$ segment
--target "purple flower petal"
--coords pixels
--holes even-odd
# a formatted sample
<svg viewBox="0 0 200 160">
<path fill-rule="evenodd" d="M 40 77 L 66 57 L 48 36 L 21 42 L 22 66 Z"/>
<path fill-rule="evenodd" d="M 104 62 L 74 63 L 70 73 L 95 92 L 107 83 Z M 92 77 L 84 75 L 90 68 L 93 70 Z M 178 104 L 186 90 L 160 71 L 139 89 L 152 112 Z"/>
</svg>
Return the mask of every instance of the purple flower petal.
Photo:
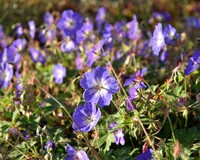
<svg viewBox="0 0 200 160">
<path fill-rule="evenodd" d="M 75 34 L 77 30 L 79 30 L 82 26 L 83 19 L 81 15 L 78 13 L 74 12 L 71 10 L 66 10 L 62 12 L 62 15 L 60 19 L 58 20 L 57 27 L 64 32 L 65 36 L 71 36 Z"/>
<path fill-rule="evenodd" d="M 84 92 L 83 96 L 86 102 L 98 103 L 97 102 L 99 101 L 100 95 L 98 91 L 98 90 L 91 88 L 93 89 L 89 89 L 85 91 Z"/>
<path fill-rule="evenodd" d="M 151 160 L 152 159 L 152 155 L 153 151 L 152 149 L 147 149 L 145 152 L 136 157 L 136 160 Z"/>
<path fill-rule="evenodd" d="M 99 92 L 100 97 L 99 98 L 98 104 L 100 107 L 107 106 L 109 105 L 111 100 L 112 100 L 112 94 L 108 92 L 109 91 L 105 89 L 101 89 Z"/>
<path fill-rule="evenodd" d="M 11 78 L 12 80 L 13 73 L 13 69 L 12 65 L 9 64 L 5 62 L 1 62 L 0 65 L 0 87 L 3 88 L 7 88 L 10 84 Z"/>
<path fill-rule="evenodd" d="M 54 68 L 53 73 L 54 77 L 54 81 L 59 84 L 62 84 L 63 82 L 63 80 L 66 75 L 66 69 L 59 63 L 57 63 Z"/>
<path fill-rule="evenodd" d="M 133 82 L 133 80 L 129 78 L 130 79 L 126 79 L 124 83 L 124 86 L 128 86 L 132 84 Z"/>
<path fill-rule="evenodd" d="M 153 31 L 153 36 L 151 40 L 153 53 L 154 55 L 158 56 L 161 49 L 164 48 L 165 44 L 164 37 L 162 29 L 162 24 L 160 23 L 158 23 L 155 28 L 154 33 Z"/>
<path fill-rule="evenodd" d="M 93 73 L 89 72 L 87 72 L 87 74 L 86 72 L 80 82 L 81 87 L 85 89 L 87 89 L 96 88 L 94 87 L 98 84 L 97 83 L 94 79 L 94 77 Z"/>
<path fill-rule="evenodd" d="M 28 22 L 30 33 L 31 40 L 32 39 L 34 39 L 36 30 L 35 22 L 32 20 Z"/>
<path fill-rule="evenodd" d="M 130 97 L 126 100 L 126 107 L 128 111 L 132 111 L 136 109 L 136 105 L 133 103 L 133 99 L 134 98 Z"/>
<path fill-rule="evenodd" d="M 83 132 L 89 132 L 98 122 L 101 116 L 101 112 L 99 108 L 97 109 L 95 105 L 92 103 L 85 103 L 85 105 L 83 106 L 79 106 L 73 114 L 73 117 L 74 121 L 72 125 L 72 126 L 75 131 L 79 131 L 79 129 Z"/>
<path fill-rule="evenodd" d="M 188 64 L 185 70 L 184 71 L 185 74 L 187 75 L 198 69 L 200 64 L 200 50 L 196 50 L 193 55 L 190 59 Z"/>
<path fill-rule="evenodd" d="M 80 84 L 85 90 L 83 96 L 86 102 L 98 103 L 99 106 L 102 107 L 110 104 L 110 102 L 112 99 L 112 94 L 117 93 L 119 89 L 119 87 L 117 81 L 116 82 L 115 78 L 111 77 L 109 72 L 106 68 L 100 67 L 95 67 L 97 68 L 93 69 L 92 73 L 88 72 L 84 74 L 83 78 L 81 80 Z"/>
</svg>

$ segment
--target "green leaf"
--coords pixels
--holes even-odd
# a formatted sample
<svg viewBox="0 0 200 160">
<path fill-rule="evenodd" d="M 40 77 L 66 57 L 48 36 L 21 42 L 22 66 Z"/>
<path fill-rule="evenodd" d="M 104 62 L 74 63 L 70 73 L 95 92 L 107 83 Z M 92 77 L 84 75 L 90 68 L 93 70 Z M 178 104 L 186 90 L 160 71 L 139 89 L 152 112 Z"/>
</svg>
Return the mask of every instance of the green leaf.
<svg viewBox="0 0 200 160">
<path fill-rule="evenodd" d="M 124 148 L 119 148 L 114 151 L 114 154 L 113 154 L 116 160 L 128 160 L 132 159 L 129 153 L 130 151 L 130 147 L 122 147 Z"/>
<path fill-rule="evenodd" d="M 200 84 L 200 77 L 198 77 L 195 82 L 195 84 L 196 86 L 199 82 Z"/>
<path fill-rule="evenodd" d="M 184 77 L 183 76 L 180 71 L 179 73 L 178 71 L 178 77 L 177 75 L 178 79 L 178 83 L 181 83 L 179 82 L 183 81 Z"/>
<path fill-rule="evenodd" d="M 22 155 L 22 153 L 26 155 L 26 151 L 27 152 L 29 148 L 26 144 L 26 142 L 22 142 L 21 144 L 16 145 L 13 151 L 9 153 L 9 156 L 10 158 L 18 160 L 19 159 L 20 160 L 20 158 Z"/>
<path fill-rule="evenodd" d="M 193 128 L 189 128 L 186 130 L 187 129 L 182 129 L 178 130 L 177 128 L 174 132 L 175 133 L 175 137 L 184 145 L 187 146 L 192 145 L 194 141 L 196 141 L 200 140 L 200 136 L 199 131 L 196 127 L 191 127 Z"/>
<path fill-rule="evenodd" d="M 57 109 L 59 107 L 57 106 L 46 106 L 43 108 L 42 109 L 45 115 L 46 116 L 52 112 L 53 111 Z"/>
<path fill-rule="evenodd" d="M 104 149 L 104 151 L 109 151 L 111 145 L 114 141 L 114 135 L 115 134 L 111 133 L 107 136 L 106 141 L 106 145 Z"/>
<path fill-rule="evenodd" d="M 12 122 L 15 123 L 15 122 L 18 117 L 18 112 L 19 111 L 15 110 L 12 115 Z"/>
</svg>

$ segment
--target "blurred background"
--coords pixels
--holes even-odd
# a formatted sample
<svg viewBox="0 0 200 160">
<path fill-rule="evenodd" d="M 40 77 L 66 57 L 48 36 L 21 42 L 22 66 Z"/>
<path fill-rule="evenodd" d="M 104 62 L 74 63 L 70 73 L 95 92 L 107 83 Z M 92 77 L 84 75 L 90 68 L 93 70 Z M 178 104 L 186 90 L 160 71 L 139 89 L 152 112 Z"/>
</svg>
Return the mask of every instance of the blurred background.
<svg viewBox="0 0 200 160">
<path fill-rule="evenodd" d="M 95 16 L 99 7 L 104 6 L 107 11 L 109 16 L 106 18 L 111 22 L 122 19 L 128 19 L 126 20 L 132 19 L 132 15 L 135 14 L 137 15 L 139 22 L 147 20 L 151 15 L 153 11 L 158 11 L 170 13 L 172 17 L 170 23 L 176 26 L 182 24 L 176 24 L 177 21 L 182 21 L 188 16 L 199 16 L 200 10 L 200 4 L 199 0 L 164 0 L 91 0 L 93 1 L 85 0 L 26 0 L 0 0 L 0 16 L 1 14 L 0 22 L 3 26 L 5 28 L 5 32 L 9 32 L 12 27 L 12 25 L 20 22 L 23 26 L 27 25 L 28 20 L 35 20 L 37 26 L 41 25 L 43 20 L 43 16 L 46 11 L 54 12 L 54 16 L 59 15 L 63 10 L 68 9 L 72 9 L 82 14 L 86 17 L 87 16 L 93 20 Z M 11 27 L 9 30 L 9 26 Z"/>
</svg>

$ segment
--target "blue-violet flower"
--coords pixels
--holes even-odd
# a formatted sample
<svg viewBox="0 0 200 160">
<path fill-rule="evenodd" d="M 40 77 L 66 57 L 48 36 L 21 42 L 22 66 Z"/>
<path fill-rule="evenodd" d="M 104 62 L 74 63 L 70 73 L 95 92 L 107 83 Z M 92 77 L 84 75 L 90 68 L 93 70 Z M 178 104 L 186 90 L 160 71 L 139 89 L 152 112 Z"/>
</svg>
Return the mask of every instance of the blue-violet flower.
<svg viewBox="0 0 200 160">
<path fill-rule="evenodd" d="M 151 40 L 153 53 L 154 55 L 158 56 L 161 49 L 163 49 L 165 46 L 165 42 L 164 38 L 165 39 L 162 28 L 162 24 L 160 23 L 158 23 L 155 28 L 154 33 L 153 31 L 153 36 Z"/>
<path fill-rule="evenodd" d="M 94 104 L 89 102 L 90 103 L 85 103 L 84 106 L 78 106 L 74 113 L 73 112 L 73 117 L 74 121 L 72 125 L 72 127 L 75 131 L 79 131 L 79 129 L 83 132 L 88 132 L 92 130 L 93 128 L 98 122 L 101 116 L 101 112 L 99 108 L 97 108 Z"/>
<path fill-rule="evenodd" d="M 32 20 L 28 22 L 30 33 L 31 40 L 32 39 L 34 39 L 36 30 L 35 22 Z"/>
<path fill-rule="evenodd" d="M 122 129 L 120 127 L 118 130 L 117 128 L 114 132 L 114 139 L 116 144 L 119 145 L 119 144 L 124 145 L 125 143 L 124 134 Z M 114 122 L 110 124 L 109 123 L 109 128 L 112 129 L 118 125 Z"/>
<path fill-rule="evenodd" d="M 81 28 L 83 20 L 82 16 L 78 13 L 75 12 L 71 10 L 65 10 L 64 12 L 63 10 L 61 17 L 58 21 L 57 26 L 59 29 L 63 31 L 65 36 L 71 36 L 75 34 L 77 30 Z"/>
<path fill-rule="evenodd" d="M 68 154 L 68 155 L 65 160 L 89 160 L 89 159 L 85 151 L 81 150 L 80 151 L 76 151 L 73 147 L 68 144 L 67 143 L 66 150 Z"/>
<path fill-rule="evenodd" d="M 47 61 L 46 60 L 45 57 L 41 54 L 39 50 L 37 50 L 32 47 L 29 48 L 29 49 L 31 57 L 34 62 L 34 63 L 38 63 L 39 62 L 43 64 Z"/>
<path fill-rule="evenodd" d="M 0 65 L 0 87 L 3 88 L 7 88 L 9 85 L 13 75 L 13 70 L 12 65 L 9 64 L 5 62 L 1 62 Z"/>
<path fill-rule="evenodd" d="M 194 71 L 197 70 L 200 64 L 200 50 L 196 50 L 193 55 L 190 59 L 188 64 L 185 70 L 184 71 L 185 75 L 188 75 Z"/>
<path fill-rule="evenodd" d="M 61 65 L 63 64 L 57 63 L 54 68 L 53 70 L 54 80 L 56 83 L 61 84 L 63 83 L 63 79 L 66 75 L 66 69 Z"/>
<path fill-rule="evenodd" d="M 117 82 L 115 78 L 111 76 L 110 75 L 109 71 L 105 68 L 103 67 L 96 67 L 96 68 L 91 71 L 93 72 L 89 72 L 85 73 L 83 77 L 80 82 L 81 87 L 85 89 L 83 96 L 85 101 L 97 104 L 96 103 L 101 107 L 107 106 L 109 105 L 111 100 L 112 100 L 112 94 L 117 93 L 119 89 L 118 83 Z"/>
</svg>

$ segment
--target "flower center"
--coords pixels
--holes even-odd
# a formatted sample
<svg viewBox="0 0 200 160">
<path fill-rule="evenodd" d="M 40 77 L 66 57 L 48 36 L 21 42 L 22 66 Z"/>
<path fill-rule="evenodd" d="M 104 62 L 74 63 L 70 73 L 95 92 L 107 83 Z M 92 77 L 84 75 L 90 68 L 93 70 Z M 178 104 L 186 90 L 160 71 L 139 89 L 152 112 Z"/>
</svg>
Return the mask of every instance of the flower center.
<svg viewBox="0 0 200 160">
<path fill-rule="evenodd" d="M 78 155 L 74 155 L 76 156 L 73 156 L 73 160 L 79 160 L 79 159 Z"/>
<path fill-rule="evenodd" d="M 93 123 L 95 120 L 95 116 L 93 114 L 90 118 L 90 116 L 86 116 L 85 119 L 89 124 Z"/>
<path fill-rule="evenodd" d="M 63 77 L 63 70 L 62 69 L 58 69 L 57 72 L 57 77 Z"/>
<path fill-rule="evenodd" d="M 73 28 L 75 24 L 73 20 L 72 19 L 68 19 L 65 23 L 65 26 L 68 28 Z"/>
<path fill-rule="evenodd" d="M 139 75 L 137 76 L 136 77 L 137 81 L 141 82 L 143 79 L 144 78 L 140 75 Z"/>
<path fill-rule="evenodd" d="M 99 90 L 103 89 L 103 86 L 101 85 L 97 85 L 96 87 L 95 85 L 95 89 L 99 91 Z"/>
</svg>

